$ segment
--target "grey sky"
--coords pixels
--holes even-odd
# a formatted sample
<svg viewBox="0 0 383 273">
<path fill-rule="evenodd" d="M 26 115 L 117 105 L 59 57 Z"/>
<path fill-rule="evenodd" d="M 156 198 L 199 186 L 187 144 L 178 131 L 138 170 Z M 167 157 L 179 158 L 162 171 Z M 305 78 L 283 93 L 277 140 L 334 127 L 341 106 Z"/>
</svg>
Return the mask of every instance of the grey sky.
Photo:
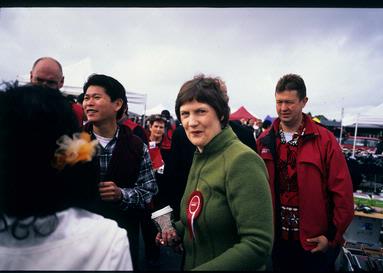
<svg viewBox="0 0 383 273">
<path fill-rule="evenodd" d="M 91 59 L 93 72 L 109 74 L 123 83 L 127 90 L 147 94 L 149 108 L 161 103 L 173 112 L 176 95 L 182 83 L 199 73 L 222 77 L 227 83 L 232 112 L 242 105 L 262 119 L 268 114 L 275 116 L 274 90 L 276 83 L 281 76 L 288 73 L 297 73 L 303 77 L 307 86 L 309 101 L 305 109 L 315 115 L 322 114 L 330 118 L 340 119 L 342 105 L 347 113 L 355 112 L 368 106 L 375 106 L 383 103 L 383 93 L 380 89 L 383 85 L 383 9 L 291 8 L 1 8 L 0 13 L 0 57 L 0 79 L 8 81 L 29 73 L 32 63 L 40 56 L 51 56 L 58 59 L 64 67 L 78 62 L 87 57 Z"/>
</svg>

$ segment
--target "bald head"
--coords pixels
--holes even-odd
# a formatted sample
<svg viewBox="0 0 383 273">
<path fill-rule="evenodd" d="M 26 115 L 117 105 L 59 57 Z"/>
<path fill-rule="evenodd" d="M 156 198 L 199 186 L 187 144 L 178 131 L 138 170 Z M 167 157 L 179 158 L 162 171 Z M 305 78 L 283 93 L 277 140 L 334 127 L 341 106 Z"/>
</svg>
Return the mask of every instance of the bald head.
<svg viewBox="0 0 383 273">
<path fill-rule="evenodd" d="M 42 57 L 35 61 L 35 62 L 30 73 L 30 81 L 32 84 L 43 85 L 56 89 L 60 89 L 64 83 L 64 78 L 61 64 L 56 60 L 50 57 Z"/>
</svg>

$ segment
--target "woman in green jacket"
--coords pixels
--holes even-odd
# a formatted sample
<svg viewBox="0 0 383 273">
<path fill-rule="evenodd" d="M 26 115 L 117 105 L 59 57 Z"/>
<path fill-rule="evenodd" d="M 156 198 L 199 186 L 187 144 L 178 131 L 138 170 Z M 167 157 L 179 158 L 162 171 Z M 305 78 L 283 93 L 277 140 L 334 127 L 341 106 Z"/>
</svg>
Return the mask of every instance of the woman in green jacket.
<svg viewBox="0 0 383 273">
<path fill-rule="evenodd" d="M 271 195 L 269 189 L 267 171 L 261 158 L 252 150 L 240 142 L 228 124 L 230 110 L 224 84 L 219 78 L 211 78 L 200 75 L 183 84 L 177 97 L 175 110 L 178 118 L 184 127 L 188 138 L 197 148 L 195 153 L 186 188 L 181 202 L 180 219 L 175 225 L 177 231 L 159 233 L 155 239 L 162 245 L 168 245 L 184 249 L 185 260 L 184 265 L 185 270 L 263 270 L 271 252 L 273 240 L 272 209 Z"/>
</svg>

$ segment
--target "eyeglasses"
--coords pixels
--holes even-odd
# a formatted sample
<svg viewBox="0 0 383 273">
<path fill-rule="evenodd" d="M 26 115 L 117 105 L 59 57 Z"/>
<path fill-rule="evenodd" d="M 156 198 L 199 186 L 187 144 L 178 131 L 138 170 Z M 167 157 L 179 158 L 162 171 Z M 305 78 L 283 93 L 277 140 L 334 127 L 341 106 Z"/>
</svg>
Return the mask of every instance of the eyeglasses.
<svg viewBox="0 0 383 273">
<path fill-rule="evenodd" d="M 37 77 L 35 78 L 34 79 L 34 83 L 40 85 L 45 85 L 52 88 L 56 88 L 57 90 L 59 82 L 59 81 L 52 80 L 48 80 Z"/>
</svg>

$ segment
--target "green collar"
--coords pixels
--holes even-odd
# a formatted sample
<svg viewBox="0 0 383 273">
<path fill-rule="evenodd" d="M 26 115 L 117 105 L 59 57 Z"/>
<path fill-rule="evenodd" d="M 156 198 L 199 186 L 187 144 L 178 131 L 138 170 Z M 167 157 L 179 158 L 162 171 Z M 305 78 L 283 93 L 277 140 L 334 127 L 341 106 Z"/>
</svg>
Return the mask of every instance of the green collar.
<svg viewBox="0 0 383 273">
<path fill-rule="evenodd" d="M 204 148 L 203 152 L 201 154 L 197 149 L 195 153 L 196 155 L 201 156 L 210 155 L 219 152 L 223 151 L 227 144 L 237 138 L 231 127 L 229 125 L 224 128 L 223 128 L 221 132 L 214 137 L 213 138 Z"/>
</svg>

